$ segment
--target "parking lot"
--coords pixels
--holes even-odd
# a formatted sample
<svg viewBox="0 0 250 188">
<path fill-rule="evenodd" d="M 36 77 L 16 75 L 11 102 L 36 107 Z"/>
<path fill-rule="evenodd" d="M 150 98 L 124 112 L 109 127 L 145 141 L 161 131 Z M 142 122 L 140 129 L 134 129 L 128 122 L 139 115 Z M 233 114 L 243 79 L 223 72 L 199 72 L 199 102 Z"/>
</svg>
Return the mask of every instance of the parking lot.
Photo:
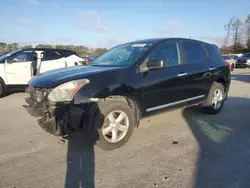
<svg viewBox="0 0 250 188">
<path fill-rule="evenodd" d="M 200 113 L 196 107 L 191 107 L 177 111 L 163 112 L 144 118 L 128 143 L 121 148 L 113 151 L 104 151 L 89 144 L 83 132 L 70 136 L 70 140 L 63 140 L 44 131 L 38 126 L 35 118 L 30 116 L 23 106 L 26 93 L 14 93 L 0 99 L 0 187 L 20 188 L 37 187 L 55 188 L 60 187 L 106 187 L 110 188 L 131 187 L 167 187 L 171 188 L 178 187 L 202 188 L 211 187 L 226 187 L 235 188 L 250 187 L 250 97 L 250 71 L 246 69 L 236 69 L 232 75 L 232 82 L 228 100 L 225 104 L 221 113 L 213 116 Z"/>
</svg>

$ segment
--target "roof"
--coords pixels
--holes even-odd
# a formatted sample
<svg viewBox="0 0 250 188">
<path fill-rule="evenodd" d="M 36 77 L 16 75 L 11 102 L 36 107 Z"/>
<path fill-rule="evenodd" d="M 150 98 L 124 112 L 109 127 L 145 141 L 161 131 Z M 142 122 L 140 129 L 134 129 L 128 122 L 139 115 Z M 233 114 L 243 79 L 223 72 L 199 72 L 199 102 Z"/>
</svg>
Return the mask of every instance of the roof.
<svg viewBox="0 0 250 188">
<path fill-rule="evenodd" d="M 193 41 L 206 43 L 209 44 L 209 43 L 202 41 L 197 40 L 188 38 L 148 38 L 150 39 L 145 39 L 139 40 L 128 42 L 129 43 L 155 43 L 155 44 L 160 42 L 164 42 L 170 40 L 189 40 Z"/>
<path fill-rule="evenodd" d="M 39 50 L 43 51 L 48 50 L 54 50 L 67 51 L 74 52 L 74 51 L 66 49 L 54 48 L 29 48 L 25 49 L 22 50 Z"/>
</svg>

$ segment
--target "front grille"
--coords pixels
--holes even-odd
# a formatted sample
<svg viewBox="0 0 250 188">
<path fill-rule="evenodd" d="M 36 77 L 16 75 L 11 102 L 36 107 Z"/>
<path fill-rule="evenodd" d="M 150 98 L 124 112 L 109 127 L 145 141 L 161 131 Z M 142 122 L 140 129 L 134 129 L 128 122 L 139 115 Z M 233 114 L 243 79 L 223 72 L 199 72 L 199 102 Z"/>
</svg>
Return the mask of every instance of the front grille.
<svg viewBox="0 0 250 188">
<path fill-rule="evenodd" d="M 49 92 L 47 89 L 33 88 L 35 87 L 29 86 L 26 91 L 27 92 L 29 93 L 30 97 L 30 99 L 34 101 L 35 102 L 39 102 L 43 101 L 46 96 Z"/>
<path fill-rule="evenodd" d="M 248 61 L 244 59 L 241 59 L 236 62 L 238 63 L 246 63 Z"/>
</svg>

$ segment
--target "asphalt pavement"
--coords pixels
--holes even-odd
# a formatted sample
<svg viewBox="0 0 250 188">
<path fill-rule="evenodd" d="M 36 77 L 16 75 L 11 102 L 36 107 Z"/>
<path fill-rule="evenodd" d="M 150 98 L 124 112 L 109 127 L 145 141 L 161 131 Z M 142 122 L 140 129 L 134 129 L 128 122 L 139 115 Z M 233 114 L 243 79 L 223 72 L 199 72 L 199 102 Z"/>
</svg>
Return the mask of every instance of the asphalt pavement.
<svg viewBox="0 0 250 188">
<path fill-rule="evenodd" d="M 11 93 L 7 96 L 0 99 L 0 188 L 77 188 L 93 187 L 100 188 L 124 188 L 129 187 L 138 188 L 151 187 L 176 188 L 250 188 L 250 81 L 250 71 L 246 69 L 236 69 L 232 75 L 232 82 L 228 98 L 221 113 L 214 115 L 208 115 L 200 113 L 196 106 L 174 111 L 163 111 L 143 119 L 127 144 L 121 148 L 111 151 L 104 151 L 90 144 L 83 132 L 71 135 L 69 140 L 63 140 L 44 131 L 37 125 L 36 118 L 30 116 L 24 108 L 26 93 Z"/>
</svg>

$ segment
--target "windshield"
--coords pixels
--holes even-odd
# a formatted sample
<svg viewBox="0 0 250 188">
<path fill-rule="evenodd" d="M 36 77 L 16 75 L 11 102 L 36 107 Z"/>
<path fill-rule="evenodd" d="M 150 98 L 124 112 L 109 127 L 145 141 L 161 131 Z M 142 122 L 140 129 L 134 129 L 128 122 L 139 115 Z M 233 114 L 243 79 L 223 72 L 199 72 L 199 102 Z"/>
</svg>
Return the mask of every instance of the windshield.
<svg viewBox="0 0 250 188">
<path fill-rule="evenodd" d="M 230 57 L 228 56 L 223 56 L 224 60 L 230 60 Z"/>
<path fill-rule="evenodd" d="M 250 58 L 250 53 L 247 53 L 242 56 L 242 57 L 246 58 Z"/>
<path fill-rule="evenodd" d="M 17 51 L 13 51 L 3 55 L 4 56 L 0 56 L 0 61 L 4 60 L 5 59 L 10 56 L 19 51 L 20 50 L 15 50 Z"/>
<path fill-rule="evenodd" d="M 152 43 L 131 43 L 127 44 L 124 44 L 117 46 L 113 48 L 94 60 L 88 65 L 95 66 L 127 66 L 134 63 L 137 60 L 152 46 Z"/>
</svg>

